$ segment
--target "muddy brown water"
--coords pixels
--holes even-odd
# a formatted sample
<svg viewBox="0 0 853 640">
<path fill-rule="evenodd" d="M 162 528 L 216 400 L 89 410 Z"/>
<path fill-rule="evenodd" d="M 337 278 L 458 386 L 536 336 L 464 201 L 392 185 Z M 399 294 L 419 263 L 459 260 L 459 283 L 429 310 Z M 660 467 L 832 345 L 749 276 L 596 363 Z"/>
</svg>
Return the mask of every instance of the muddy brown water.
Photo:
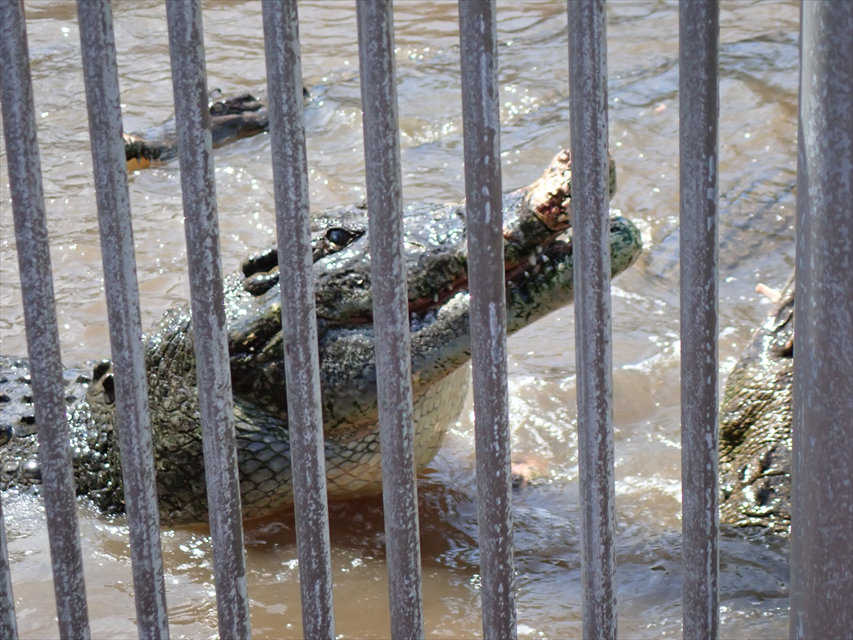
<svg viewBox="0 0 853 640">
<path fill-rule="evenodd" d="M 619 172 L 619 189 L 612 203 L 641 226 L 647 249 L 638 264 L 614 282 L 613 305 L 619 634 L 624 638 L 680 636 L 680 515 L 677 132 L 677 3 L 617 1 L 608 5 L 610 137 Z M 769 307 L 753 290 L 758 282 L 783 285 L 793 265 L 798 6 L 791 2 L 724 2 L 721 9 L 720 350 L 723 378 Z M 514 495 L 519 635 L 526 638 L 578 637 L 581 629 L 580 549 L 575 418 L 574 331 L 572 307 L 553 314 L 509 339 L 513 455 L 542 469 L 539 481 Z M 109 354 L 75 6 L 73 2 L 28 2 L 29 39 L 63 356 L 68 365 Z M 405 199 L 443 202 L 463 197 L 458 41 L 455 4 L 397 1 L 395 9 L 399 105 Z M 500 74 L 504 187 L 513 188 L 532 181 L 569 137 L 565 2 L 499 2 Z M 355 11 L 349 2 L 301 2 L 304 80 L 312 95 L 306 109 L 312 209 L 350 203 L 364 198 Z M 471 400 L 430 469 L 420 477 L 425 621 L 429 637 L 478 637 L 481 633 Z M 381 638 L 389 635 L 381 501 L 371 500 L 331 506 L 336 625 L 341 638 Z M 151 326 L 165 309 L 187 297 L 178 166 L 173 164 L 130 176 L 144 326 Z M 785 543 L 724 533 L 721 554 L 721 618 L 724 637 L 779 637 L 787 632 L 787 549 Z M 231 272 L 245 255 L 275 240 L 268 136 L 264 135 L 219 150 L 215 157 L 224 267 Z M 170 116 L 172 108 L 164 9 L 159 1 L 118 2 L 114 9 L 126 130 L 141 130 Z M 298 637 L 301 632 L 293 517 L 285 515 L 248 526 L 246 540 L 253 631 L 257 638 Z M 126 525 L 120 520 L 109 521 L 80 504 L 91 622 L 96 638 L 136 637 Z M 57 636 L 44 515 L 37 498 L 5 494 L 4 503 L 19 628 L 24 639 Z M 171 631 L 175 638 L 213 637 L 216 622 L 209 532 L 199 527 L 162 530 Z M 205 2 L 204 21 L 210 88 L 266 94 L 260 3 Z M 0 167 L 0 353 L 26 353 L 4 150 Z"/>
</svg>

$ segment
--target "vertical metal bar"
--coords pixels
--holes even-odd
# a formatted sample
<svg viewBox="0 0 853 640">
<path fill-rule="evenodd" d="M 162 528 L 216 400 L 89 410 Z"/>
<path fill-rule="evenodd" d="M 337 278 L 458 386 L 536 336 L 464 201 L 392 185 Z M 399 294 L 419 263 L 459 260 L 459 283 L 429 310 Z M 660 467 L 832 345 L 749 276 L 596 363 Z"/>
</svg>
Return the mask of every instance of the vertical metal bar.
<svg viewBox="0 0 853 640">
<path fill-rule="evenodd" d="M 468 267 L 471 306 L 470 319 L 473 369 L 476 453 L 479 501 L 478 505 L 482 611 L 484 638 L 517 638 L 515 599 L 506 344 L 506 304 L 505 297 L 500 140 L 499 95 L 497 80 L 497 32 L 494 0 L 475 2 L 459 1 L 465 164 Z"/>
<path fill-rule="evenodd" d="M 263 14 L 269 101 L 270 129 L 276 205 L 279 271 L 288 280 L 288 288 L 281 287 L 287 398 L 302 604 L 303 635 L 308 638 L 335 638 L 334 626 L 331 564 L 318 348 L 313 272 L 300 51 L 296 0 L 263 3 Z"/>
<path fill-rule="evenodd" d="M 141 339 L 142 334 L 125 154 L 121 136 L 122 126 L 115 44 L 109 0 L 77 0 L 84 76 L 86 87 L 102 254 L 116 392 L 116 407 L 123 482 L 130 536 L 138 633 L 141 638 L 169 638 L 159 530 L 159 521 L 145 367 Z"/>
<path fill-rule="evenodd" d="M 201 10 L 200 1 L 168 0 L 166 4 L 185 223 L 191 294 L 191 307 L 203 441 L 209 519 L 214 553 L 214 570 L 218 609 L 219 635 L 229 639 L 248 638 L 250 633 L 240 494 L 236 452 L 232 394 L 227 340 L 209 114 L 208 107 Z"/>
<path fill-rule="evenodd" d="M 582 508 L 581 516 L 583 557 L 582 568 L 584 591 L 583 624 L 584 636 L 591 638 L 614 638 L 616 634 L 614 575 L 615 571 L 612 376 L 612 352 L 610 286 L 607 87 L 606 64 L 606 21 L 604 0 L 568 1 L 571 115 L 570 119 L 573 178 L 572 208 L 573 244 L 576 268 L 574 274 L 575 296 L 579 467 Z"/>
<path fill-rule="evenodd" d="M 66 410 L 44 201 L 23 6 L 22 2 L 0 2 L 0 98 L 21 283 L 36 421 L 40 446 L 39 455 L 50 545 L 60 637 L 77 639 L 90 637 L 74 486 L 71 468 L 70 435 L 66 419 Z"/>
<path fill-rule="evenodd" d="M 853 2 L 804 2 L 801 6 L 801 52 L 797 208 L 795 351 L 793 389 L 792 523 L 790 636 L 794 638 L 849 637 L 853 628 L 853 395 L 850 388 L 853 377 L 853 38 Z"/>
<path fill-rule="evenodd" d="M 18 635 L 14 605 L 14 598 L 12 586 L 5 526 L 3 515 L 2 500 L 0 500 L 0 638 L 6 638 L 10 640 L 17 640 Z"/>
<path fill-rule="evenodd" d="M 683 0 L 680 4 L 679 48 L 680 188 L 680 266 L 682 469 L 682 550 L 684 566 L 683 599 L 683 633 L 685 638 L 716 638 L 719 634 L 718 594 L 718 528 L 718 406 L 717 289 L 718 132 L 719 96 L 717 75 L 718 59 L 719 8 L 717 0 Z"/>
<path fill-rule="evenodd" d="M 383 476 L 383 492 L 391 615 L 392 636 L 396 638 L 423 637 L 423 627 L 417 494 L 414 470 L 410 342 L 403 237 L 401 173 L 394 54 L 392 5 L 390 0 L 363 0 L 357 3 L 360 66 L 371 261 L 373 309 Z"/>
</svg>

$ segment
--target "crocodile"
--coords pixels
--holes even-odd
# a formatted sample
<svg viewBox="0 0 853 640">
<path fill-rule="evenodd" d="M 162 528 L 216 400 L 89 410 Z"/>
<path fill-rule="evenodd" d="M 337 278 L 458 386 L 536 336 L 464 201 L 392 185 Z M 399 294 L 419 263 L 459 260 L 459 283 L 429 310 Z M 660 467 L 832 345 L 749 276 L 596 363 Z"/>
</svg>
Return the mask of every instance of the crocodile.
<svg viewBox="0 0 853 640">
<path fill-rule="evenodd" d="M 251 94 L 247 93 L 227 98 L 218 98 L 218 92 L 213 92 L 209 105 L 210 125 L 213 147 L 219 147 L 242 138 L 253 136 L 267 131 L 269 127 L 268 114 L 262 103 Z M 144 132 L 122 133 L 125 149 L 128 172 L 165 163 L 177 157 L 177 140 L 174 116 L 165 122 Z"/>
<path fill-rule="evenodd" d="M 331 500 L 381 493 L 381 484 L 367 218 L 365 205 L 335 208 L 314 216 L 312 234 L 328 493 Z M 415 436 L 415 464 L 421 471 L 435 455 L 446 431 L 462 410 L 468 387 L 470 350 L 465 203 L 441 205 L 413 204 L 404 209 L 404 237 L 409 306 Z M 288 280 L 279 278 L 274 248 L 246 259 L 240 272 L 225 278 L 225 300 L 243 515 L 248 520 L 287 508 L 293 501 L 284 379 L 280 299 Z M 191 318 L 188 304 L 171 309 L 144 339 L 160 516 L 165 523 L 203 522 L 207 514 Z M 573 262 L 571 242 L 571 159 L 566 151 L 557 155 L 543 175 L 530 185 L 503 195 L 507 329 L 510 334 L 571 302 L 573 297 Z M 87 371 L 78 367 L 66 371 L 68 410 L 77 491 L 106 512 L 122 512 L 124 504 L 115 422 L 115 386 L 110 361 L 101 361 Z M 0 479 L 4 488 L 34 486 L 39 480 L 35 429 L 28 394 L 26 360 L 10 358 L 0 362 L 0 393 L 8 401 L 0 404 L 0 433 L 8 442 L 0 448 Z M 611 275 L 627 269 L 642 252 L 638 227 L 620 216 L 610 218 Z M 615 189 L 615 168 L 611 162 L 611 191 Z"/>
<path fill-rule="evenodd" d="M 793 420 L 792 397 L 794 340 L 794 276 L 780 293 L 761 286 L 758 291 L 767 293 L 774 301 L 773 308 L 765 321 L 755 332 L 748 346 L 727 379 L 720 409 L 720 453 L 721 521 L 733 526 L 755 528 L 782 535 L 790 534 L 791 512 L 792 424 Z"/>
</svg>

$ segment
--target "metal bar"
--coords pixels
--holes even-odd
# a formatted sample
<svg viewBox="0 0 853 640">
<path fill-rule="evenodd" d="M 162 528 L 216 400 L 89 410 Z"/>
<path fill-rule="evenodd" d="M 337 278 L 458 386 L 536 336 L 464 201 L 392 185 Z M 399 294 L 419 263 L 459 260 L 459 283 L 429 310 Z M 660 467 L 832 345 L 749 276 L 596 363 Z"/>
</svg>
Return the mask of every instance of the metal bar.
<svg viewBox="0 0 853 640">
<path fill-rule="evenodd" d="M 77 639 L 90 637 L 74 485 L 71 467 L 70 434 L 67 424 L 61 361 L 44 201 L 23 6 L 22 2 L 0 2 L 0 95 L 15 232 L 39 446 L 39 456 L 50 546 L 60 637 Z"/>
<path fill-rule="evenodd" d="M 716 638 L 719 634 L 718 590 L 719 581 L 718 448 L 718 352 L 717 344 L 718 263 L 718 117 L 719 113 L 718 60 L 719 9 L 717 0 L 683 0 L 680 4 L 679 49 L 680 189 L 680 270 L 682 468 L 682 550 L 684 566 L 683 599 L 683 633 L 685 638 Z"/>
<path fill-rule="evenodd" d="M 279 271 L 288 281 L 288 288 L 281 287 L 287 400 L 302 606 L 303 635 L 308 638 L 335 638 L 328 510 L 326 489 L 324 443 L 310 222 L 309 197 L 297 5 L 295 0 L 263 3 L 263 12 L 269 103 L 270 130 L 276 206 Z"/>
<path fill-rule="evenodd" d="M 402 189 L 395 77 L 392 4 L 390 0 L 363 0 L 357 3 L 358 32 L 371 261 L 373 305 L 383 479 L 383 490 L 392 633 L 395 638 L 423 637 L 417 493 L 414 470 L 410 341 L 403 240 Z"/>
<path fill-rule="evenodd" d="M 231 382 L 226 328 L 214 176 L 200 1 L 168 0 L 166 4 L 183 200 L 191 295 L 191 305 L 208 502 L 208 511 L 214 554 L 214 571 L 218 610 L 219 634 L 229 639 L 249 638 L 250 632 L 239 479 L 238 475 Z"/>
<path fill-rule="evenodd" d="M 0 500 L 0 638 L 6 638 L 10 640 L 17 640 L 18 635 L 14 605 L 14 598 L 12 586 L 5 526 L 3 515 L 2 500 Z"/>
<path fill-rule="evenodd" d="M 790 637 L 795 638 L 848 638 L 853 628 L 853 485 L 853 398 L 851 383 L 853 374 L 853 202 L 853 2 L 804 2 L 801 6 L 801 52 L 797 206 L 795 351 L 793 389 L 792 523 Z"/>
<path fill-rule="evenodd" d="M 505 298 L 499 100 L 495 1 L 459 2 L 463 120 L 464 139 L 470 316 L 477 471 L 479 501 L 478 506 L 482 612 L 484 638 L 517 638 L 515 597 L 506 342 L 506 303 Z"/>
<path fill-rule="evenodd" d="M 570 120 L 573 176 L 572 202 L 573 248 L 576 267 L 574 272 L 579 462 L 583 559 L 582 566 L 584 593 L 583 620 L 584 637 L 592 638 L 614 638 L 616 634 L 614 575 L 615 571 L 612 376 L 612 352 L 610 282 L 607 89 L 606 62 L 606 25 L 604 0 L 568 1 L 571 115 Z"/>
<path fill-rule="evenodd" d="M 86 88 L 91 145 L 93 161 L 116 396 L 116 412 L 124 491 L 130 538 L 138 633 L 141 638 L 168 638 L 169 634 L 159 530 L 159 520 L 145 366 L 141 340 L 142 334 L 125 154 L 121 136 L 122 124 L 114 34 L 109 0 L 77 0 L 84 76 Z"/>
</svg>

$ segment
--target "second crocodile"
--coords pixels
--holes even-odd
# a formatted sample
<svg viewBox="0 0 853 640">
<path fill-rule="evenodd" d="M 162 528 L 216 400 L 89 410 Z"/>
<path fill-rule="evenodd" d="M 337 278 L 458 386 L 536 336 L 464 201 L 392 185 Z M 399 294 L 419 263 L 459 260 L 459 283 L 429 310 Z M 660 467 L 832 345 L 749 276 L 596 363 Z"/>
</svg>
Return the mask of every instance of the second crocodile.
<svg viewBox="0 0 853 640">
<path fill-rule="evenodd" d="M 211 99 L 208 109 L 213 147 L 218 147 L 242 138 L 253 136 L 267 131 L 269 127 L 267 111 L 259 100 L 250 94 L 247 93 L 227 98 L 218 98 L 215 94 Z M 140 133 L 123 133 L 128 172 L 168 162 L 178 156 L 175 117 L 160 125 Z"/>
</svg>

